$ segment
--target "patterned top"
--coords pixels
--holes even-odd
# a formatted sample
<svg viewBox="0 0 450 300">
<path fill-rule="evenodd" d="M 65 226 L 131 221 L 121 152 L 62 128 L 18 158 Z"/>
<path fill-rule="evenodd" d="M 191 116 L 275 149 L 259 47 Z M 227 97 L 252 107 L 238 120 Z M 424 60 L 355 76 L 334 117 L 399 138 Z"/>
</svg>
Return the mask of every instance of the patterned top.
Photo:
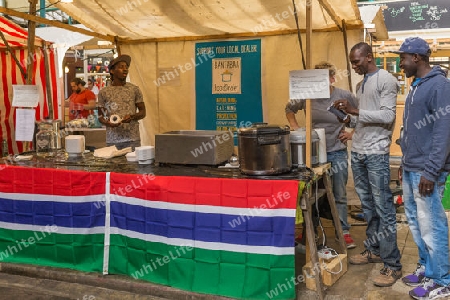
<svg viewBox="0 0 450 300">
<path fill-rule="evenodd" d="M 143 102 L 143 96 L 141 91 L 138 86 L 137 86 L 128 82 L 123 86 L 110 86 L 100 89 L 98 96 L 98 105 L 107 110 L 106 115 L 109 116 L 116 114 L 122 118 L 128 115 L 136 114 L 137 110 L 136 103 L 140 103 Z M 133 120 L 129 123 L 124 123 L 117 127 L 106 127 L 106 142 L 113 144 L 140 140 L 139 125 L 138 120 Z M 98 115 L 102 115 L 100 111 Z"/>
</svg>

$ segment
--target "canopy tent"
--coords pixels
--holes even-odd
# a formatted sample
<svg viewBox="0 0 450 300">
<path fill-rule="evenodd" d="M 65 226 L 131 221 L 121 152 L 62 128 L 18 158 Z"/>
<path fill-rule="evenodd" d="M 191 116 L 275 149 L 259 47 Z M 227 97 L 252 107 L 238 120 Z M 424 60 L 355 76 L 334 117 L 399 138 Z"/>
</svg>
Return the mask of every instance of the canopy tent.
<svg viewBox="0 0 450 300">
<path fill-rule="evenodd" d="M 0 15 L 0 30 L 7 42 L 5 43 L 3 39 L 0 42 L 0 72 L 1 76 L 0 93 L 4 99 L 0 103 L 0 134 L 2 139 L 7 139 L 8 145 L 9 153 L 20 153 L 25 150 L 22 142 L 15 142 L 15 124 L 16 116 L 14 107 L 12 107 L 13 95 L 12 85 L 26 84 L 25 76 L 20 70 L 26 70 L 28 64 L 32 64 L 32 84 L 37 85 L 39 91 L 40 97 L 35 116 L 37 121 L 47 117 L 54 119 L 59 118 L 59 96 L 57 86 L 56 54 L 48 49 L 45 41 L 37 37 L 35 39 L 35 53 L 29 54 L 27 48 L 27 43 L 28 35 L 27 31 Z"/>
<path fill-rule="evenodd" d="M 195 58 L 195 46 L 198 41 L 225 40 L 260 39 L 262 51 L 261 62 L 261 73 L 263 113 L 264 121 L 270 123 L 286 124 L 284 113 L 284 107 L 289 98 L 289 71 L 303 69 L 302 58 L 296 24 L 293 2 L 289 0 L 245 0 L 241 1 L 227 0 L 215 1 L 199 0 L 189 1 L 137 0 L 133 1 L 109 0 L 78 0 L 71 3 L 64 3 L 57 0 L 49 0 L 56 6 L 107 40 L 116 42 L 119 52 L 131 55 L 132 59 L 129 79 L 142 88 L 147 109 L 147 116 L 141 123 L 141 135 L 143 145 L 154 145 L 154 135 L 166 131 L 185 129 L 195 129 L 196 111 L 195 85 L 196 75 L 194 70 L 179 75 L 180 80 L 172 84 L 157 85 L 162 70 L 176 69 L 176 66 L 183 65 Z M 313 50 L 310 58 L 313 65 L 320 61 L 327 60 L 335 64 L 339 71 L 336 85 L 343 88 L 350 88 L 346 58 L 348 50 L 352 45 L 363 40 L 363 23 L 355 0 L 350 1 L 330 0 L 295 0 L 300 31 L 305 52 L 305 31 L 310 29 L 313 33 L 311 44 Z M 307 26 L 306 17 L 307 5 L 312 8 L 311 26 Z"/>
<path fill-rule="evenodd" d="M 293 11 L 292 0 L 249 0 L 237 1 L 229 0 L 215 1 L 201 0 L 189 1 L 177 0 L 173 1 L 155 0 L 137 0 L 133 1 L 109 0 L 78 0 L 71 3 L 63 3 L 58 0 L 49 1 L 81 23 L 96 32 L 114 37 L 118 36 L 122 40 L 138 41 L 144 39 L 165 39 L 185 37 L 201 37 L 217 35 L 245 33 L 251 33 L 255 30 L 259 32 L 271 32 L 275 34 L 279 31 L 296 29 L 296 22 L 292 15 Z M 306 28 L 305 18 L 306 5 L 311 5 L 313 11 L 312 30 L 335 30 L 342 27 L 342 19 L 349 25 L 362 25 L 360 18 L 359 11 L 355 1 L 325 0 L 296 0 L 301 30 Z"/>
</svg>

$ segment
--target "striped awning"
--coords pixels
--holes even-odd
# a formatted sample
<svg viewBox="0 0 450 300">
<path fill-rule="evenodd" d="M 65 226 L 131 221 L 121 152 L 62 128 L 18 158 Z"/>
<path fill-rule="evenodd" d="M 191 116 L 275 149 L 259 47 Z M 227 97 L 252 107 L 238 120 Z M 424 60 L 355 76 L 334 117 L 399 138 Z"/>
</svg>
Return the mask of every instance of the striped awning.
<svg viewBox="0 0 450 300">
<path fill-rule="evenodd" d="M 35 49 L 34 53 L 28 53 L 27 46 L 28 32 L 24 29 L 5 18 L 0 16 L 0 30 L 7 41 L 10 51 L 7 48 L 2 38 L 0 41 L 0 95 L 4 101 L 0 101 L 0 140 L 6 139 L 8 144 L 8 149 L 10 154 L 15 154 L 23 152 L 25 150 L 22 142 L 16 142 L 15 137 L 15 124 L 16 118 L 15 109 L 12 105 L 13 95 L 12 85 L 26 84 L 25 78 L 21 72 L 16 59 L 17 59 L 22 69 L 27 70 L 27 65 L 32 64 L 32 84 L 37 85 L 40 96 L 39 104 L 36 108 L 36 120 L 40 120 L 47 117 L 51 119 L 58 119 L 59 113 L 57 82 L 56 55 L 53 49 L 44 47 L 45 41 L 39 38 L 35 39 Z M 49 78 L 49 89 L 47 89 L 47 78 Z M 48 65 L 44 62 L 48 59 Z M 48 109 L 51 107 L 55 109 Z"/>
</svg>

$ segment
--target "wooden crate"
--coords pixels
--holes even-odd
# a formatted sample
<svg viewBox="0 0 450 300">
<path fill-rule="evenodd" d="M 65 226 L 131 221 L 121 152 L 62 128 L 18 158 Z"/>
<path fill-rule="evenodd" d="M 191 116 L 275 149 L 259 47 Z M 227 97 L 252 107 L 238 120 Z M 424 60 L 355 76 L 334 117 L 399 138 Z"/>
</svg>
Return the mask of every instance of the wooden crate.
<svg viewBox="0 0 450 300">
<path fill-rule="evenodd" d="M 327 286 L 331 286 L 341 277 L 347 272 L 347 254 L 339 254 L 339 258 L 337 257 L 333 259 L 328 262 L 321 259 L 319 259 L 322 278 L 323 284 Z M 306 286 L 308 289 L 316 291 L 315 274 L 314 270 L 312 267 L 312 262 L 310 261 L 302 268 L 303 274 L 305 280 Z M 342 263 L 342 270 L 338 274 L 333 274 L 327 271 L 328 270 L 334 273 L 337 273 L 341 268 L 340 260 Z"/>
</svg>

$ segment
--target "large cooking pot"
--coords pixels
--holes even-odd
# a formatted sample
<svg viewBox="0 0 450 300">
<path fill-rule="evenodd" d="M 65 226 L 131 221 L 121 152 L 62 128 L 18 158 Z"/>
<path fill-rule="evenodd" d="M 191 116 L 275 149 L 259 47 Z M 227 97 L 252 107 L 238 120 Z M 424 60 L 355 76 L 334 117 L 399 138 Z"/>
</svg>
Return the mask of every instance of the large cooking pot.
<svg viewBox="0 0 450 300">
<path fill-rule="evenodd" d="M 292 165 L 298 167 L 306 167 L 306 128 L 299 128 L 299 129 L 290 133 L 290 137 L 292 160 Z M 320 139 L 316 131 L 312 129 L 311 136 L 312 144 L 311 151 L 311 164 L 315 165 L 319 163 L 319 143 Z"/>
<path fill-rule="evenodd" d="M 268 125 L 265 123 L 256 123 L 248 128 L 242 128 L 238 130 L 238 144 L 240 171 L 245 174 L 252 175 L 271 175 L 278 174 L 290 171 L 292 166 L 291 159 L 291 151 L 289 141 L 289 136 L 290 130 L 288 126 L 282 127 L 275 125 Z"/>
</svg>

